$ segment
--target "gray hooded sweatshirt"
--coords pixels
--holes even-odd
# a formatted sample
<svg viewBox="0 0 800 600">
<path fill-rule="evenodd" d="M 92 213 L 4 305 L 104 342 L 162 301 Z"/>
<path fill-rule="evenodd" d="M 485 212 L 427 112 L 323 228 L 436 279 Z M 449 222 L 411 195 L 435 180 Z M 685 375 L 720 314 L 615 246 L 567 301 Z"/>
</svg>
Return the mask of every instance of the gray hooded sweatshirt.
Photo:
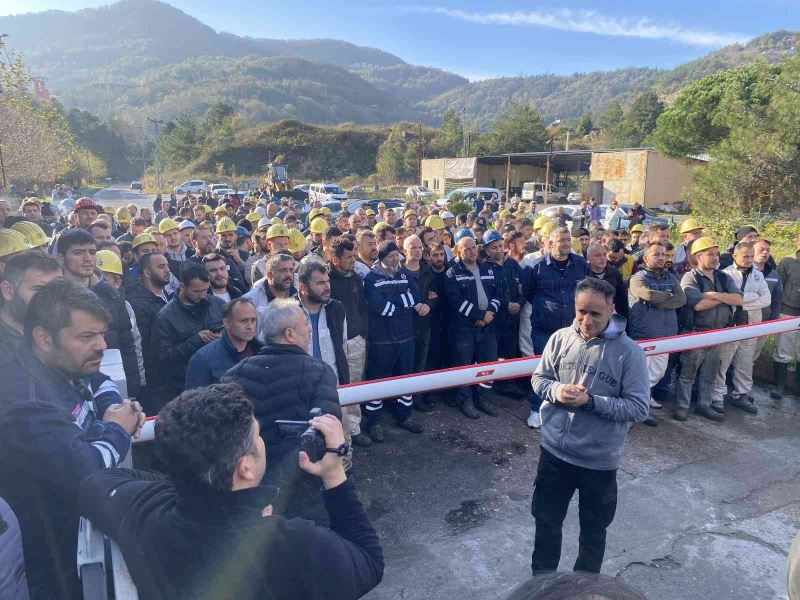
<svg viewBox="0 0 800 600">
<path fill-rule="evenodd" d="M 555 332 L 548 341 L 539 364 L 532 377 L 533 390 L 544 400 L 541 407 L 542 428 L 541 445 L 558 458 L 573 465 L 596 470 L 612 470 L 618 467 L 628 430 L 632 422 L 642 421 L 648 416 L 650 392 L 644 351 L 625 334 L 626 319 L 614 313 L 606 329 L 599 337 L 586 341 L 580 335 L 577 323 Z M 588 411 L 585 407 L 569 408 L 559 402 L 559 391 L 566 384 L 583 384 L 594 399 L 594 408 Z"/>
</svg>

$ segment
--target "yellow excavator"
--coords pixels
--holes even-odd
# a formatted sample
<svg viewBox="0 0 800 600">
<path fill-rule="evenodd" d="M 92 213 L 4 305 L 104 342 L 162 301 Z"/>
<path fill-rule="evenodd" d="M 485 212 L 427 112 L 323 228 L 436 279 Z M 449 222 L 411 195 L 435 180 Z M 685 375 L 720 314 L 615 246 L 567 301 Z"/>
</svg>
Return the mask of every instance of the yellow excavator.
<svg viewBox="0 0 800 600">
<path fill-rule="evenodd" d="M 263 183 L 273 194 L 279 194 L 282 192 L 291 191 L 292 187 L 292 181 L 288 174 L 287 164 L 269 162 L 267 165 L 267 173 Z"/>
</svg>

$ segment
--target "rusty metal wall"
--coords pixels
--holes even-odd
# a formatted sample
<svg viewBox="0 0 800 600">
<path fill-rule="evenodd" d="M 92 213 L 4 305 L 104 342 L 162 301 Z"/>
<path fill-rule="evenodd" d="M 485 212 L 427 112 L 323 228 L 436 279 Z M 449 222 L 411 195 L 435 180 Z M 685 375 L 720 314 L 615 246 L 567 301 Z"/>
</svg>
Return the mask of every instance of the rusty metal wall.
<svg viewBox="0 0 800 600">
<path fill-rule="evenodd" d="M 604 181 L 603 198 L 603 203 L 608 203 L 615 197 L 619 203 L 631 203 L 636 200 L 644 204 L 647 178 L 647 167 L 648 151 L 644 150 L 593 153 L 590 171 L 590 179 Z"/>
</svg>

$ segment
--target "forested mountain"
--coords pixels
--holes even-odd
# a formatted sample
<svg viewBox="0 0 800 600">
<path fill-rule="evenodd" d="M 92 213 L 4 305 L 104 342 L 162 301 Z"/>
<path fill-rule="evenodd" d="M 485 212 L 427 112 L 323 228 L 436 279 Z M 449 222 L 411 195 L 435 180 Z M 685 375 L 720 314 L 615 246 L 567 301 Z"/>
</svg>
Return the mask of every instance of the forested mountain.
<svg viewBox="0 0 800 600">
<path fill-rule="evenodd" d="M 500 112 L 515 100 L 534 104 L 545 121 L 601 113 L 612 100 L 627 106 L 638 93 L 652 89 L 668 102 L 684 86 L 706 75 L 761 59 L 776 63 L 793 54 L 798 34 L 781 30 L 740 45 L 734 45 L 669 70 L 630 68 L 565 76 L 545 74 L 526 77 L 508 77 L 472 82 L 447 71 L 408 64 L 390 53 L 337 40 L 282 40 L 249 38 L 218 32 L 178 9 L 157 0 L 123 0 L 112 5 L 73 12 L 53 11 L 0 18 L 0 31 L 10 34 L 8 42 L 67 108 L 87 109 L 106 119 L 116 117 L 142 119 L 146 115 L 170 120 L 183 113 L 202 115 L 214 102 L 223 101 L 237 108 L 249 122 L 287 118 L 316 123 L 356 122 L 382 124 L 405 119 L 436 125 L 448 107 L 465 114 L 469 128 L 486 129 Z"/>
</svg>

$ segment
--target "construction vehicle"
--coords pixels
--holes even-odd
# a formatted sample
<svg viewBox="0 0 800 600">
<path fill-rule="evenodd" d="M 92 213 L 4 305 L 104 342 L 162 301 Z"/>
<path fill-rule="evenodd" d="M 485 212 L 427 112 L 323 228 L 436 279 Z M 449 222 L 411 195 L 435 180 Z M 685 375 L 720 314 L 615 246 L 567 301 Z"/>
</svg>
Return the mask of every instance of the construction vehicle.
<svg viewBox="0 0 800 600">
<path fill-rule="evenodd" d="M 309 196 L 305 191 L 292 189 L 292 181 L 288 174 L 287 165 L 283 163 L 271 162 L 267 164 L 267 174 L 263 181 L 263 184 L 273 196 L 278 196 L 284 198 L 291 198 L 297 200 L 305 200 Z"/>
</svg>

